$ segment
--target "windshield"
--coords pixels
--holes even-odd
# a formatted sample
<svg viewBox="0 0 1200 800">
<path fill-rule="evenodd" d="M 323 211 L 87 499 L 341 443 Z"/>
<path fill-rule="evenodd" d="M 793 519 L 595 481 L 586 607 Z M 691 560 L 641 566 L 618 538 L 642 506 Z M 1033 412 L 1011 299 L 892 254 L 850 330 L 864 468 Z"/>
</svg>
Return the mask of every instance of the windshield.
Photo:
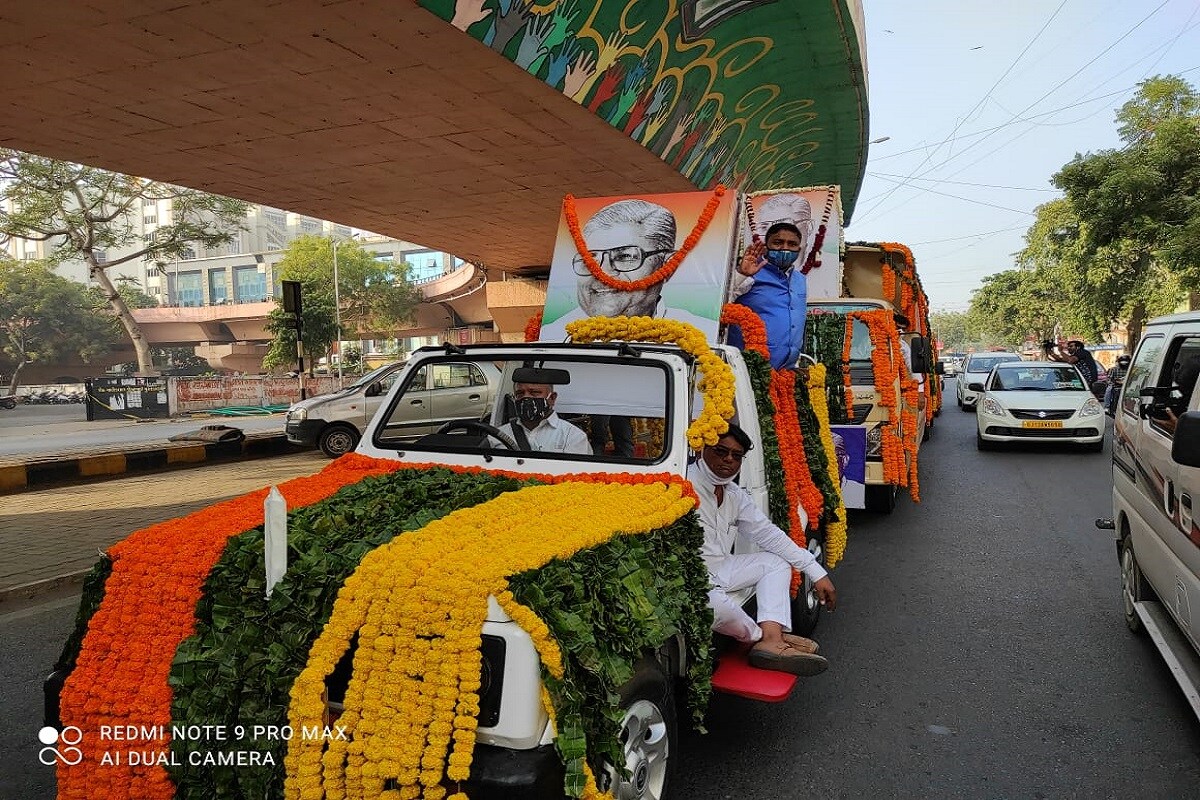
<svg viewBox="0 0 1200 800">
<path fill-rule="evenodd" d="M 972 356 L 966 364 L 965 371 L 976 373 L 986 373 L 990 372 L 992 368 L 998 364 L 1021 360 L 1018 356 L 1010 354 L 1008 355 L 986 356 Z"/>
<path fill-rule="evenodd" d="M 428 359 L 405 375 L 403 384 L 384 411 L 372 441 L 380 448 L 497 455 L 519 451 L 522 458 L 547 458 L 585 461 L 648 464 L 665 458 L 670 440 L 671 376 L 667 365 L 658 361 L 577 356 L 547 356 L 534 361 L 512 359 L 501 353 L 479 352 Z"/>
<path fill-rule="evenodd" d="M 346 388 L 349 389 L 356 389 L 365 387 L 379 380 L 385 373 L 393 368 L 396 364 L 389 364 L 378 368 L 368 373 Z"/>
<path fill-rule="evenodd" d="M 1004 366 L 998 367 L 992 377 L 989 389 L 996 391 L 1087 391 L 1081 375 L 1072 365 L 1045 367 Z"/>
</svg>

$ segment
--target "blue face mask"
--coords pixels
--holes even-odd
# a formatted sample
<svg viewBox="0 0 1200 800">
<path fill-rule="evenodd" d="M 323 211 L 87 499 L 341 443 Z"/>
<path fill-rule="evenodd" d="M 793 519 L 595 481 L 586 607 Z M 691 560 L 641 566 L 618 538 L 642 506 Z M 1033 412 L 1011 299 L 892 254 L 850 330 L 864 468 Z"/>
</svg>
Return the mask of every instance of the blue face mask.
<svg viewBox="0 0 1200 800">
<path fill-rule="evenodd" d="M 767 249 L 766 254 L 766 259 L 768 263 L 780 269 L 786 269 L 792 266 L 796 261 L 799 255 L 799 251 Z"/>
</svg>

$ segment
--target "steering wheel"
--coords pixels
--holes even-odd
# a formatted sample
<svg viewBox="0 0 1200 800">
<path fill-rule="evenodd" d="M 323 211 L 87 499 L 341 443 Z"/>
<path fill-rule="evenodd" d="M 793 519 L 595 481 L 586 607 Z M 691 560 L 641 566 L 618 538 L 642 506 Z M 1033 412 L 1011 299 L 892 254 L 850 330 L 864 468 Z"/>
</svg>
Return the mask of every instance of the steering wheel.
<svg viewBox="0 0 1200 800">
<path fill-rule="evenodd" d="M 472 430 L 485 433 L 499 441 L 509 450 L 518 451 L 520 447 L 511 436 L 500 429 L 490 424 L 475 420 L 466 419 L 447 422 L 436 431 L 437 434 L 445 434 L 455 430 Z"/>
</svg>

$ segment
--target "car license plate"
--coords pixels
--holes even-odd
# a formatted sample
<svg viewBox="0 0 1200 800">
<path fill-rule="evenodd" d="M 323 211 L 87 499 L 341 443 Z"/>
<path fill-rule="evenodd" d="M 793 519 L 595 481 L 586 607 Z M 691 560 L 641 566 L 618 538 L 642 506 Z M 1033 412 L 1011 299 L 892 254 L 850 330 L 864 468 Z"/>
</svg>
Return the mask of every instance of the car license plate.
<svg viewBox="0 0 1200 800">
<path fill-rule="evenodd" d="M 1022 425 L 1024 428 L 1047 429 L 1055 429 L 1064 427 L 1062 421 L 1023 421 Z"/>
</svg>

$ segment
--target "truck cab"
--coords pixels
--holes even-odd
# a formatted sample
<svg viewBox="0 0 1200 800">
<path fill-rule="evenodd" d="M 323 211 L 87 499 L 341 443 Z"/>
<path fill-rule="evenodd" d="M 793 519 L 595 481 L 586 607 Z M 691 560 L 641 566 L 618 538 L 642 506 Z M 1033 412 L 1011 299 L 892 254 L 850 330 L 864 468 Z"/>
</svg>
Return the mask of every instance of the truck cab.
<svg viewBox="0 0 1200 800">
<path fill-rule="evenodd" d="M 701 408 L 695 359 L 673 345 L 631 343 L 555 344 L 538 342 L 526 344 L 428 347 L 415 351 L 366 431 L 356 452 L 367 456 L 538 475 L 633 473 L 686 475 L 691 453 L 685 432 Z M 561 797 L 561 780 L 545 775 L 561 775 L 561 764 L 553 751 L 554 727 L 542 704 L 539 658 L 527 633 L 510 619 L 492 597 L 483 631 L 485 674 L 473 777 L 485 793 L 499 780 L 524 797 L 538 796 L 542 786 Z M 512 437 L 514 372 L 522 367 L 561 370 L 570 380 L 554 387 L 554 411 L 563 421 L 587 431 L 597 417 L 628 417 L 636 441 L 633 457 L 601 449 L 587 454 L 522 450 Z M 426 390 L 419 377 L 445 363 L 474 365 L 499 375 L 495 400 L 478 419 L 450 421 L 431 433 L 416 437 L 404 435 L 393 420 L 403 415 L 415 392 Z M 740 350 L 725 345 L 712 348 L 730 367 L 735 379 L 735 421 L 757 442 L 762 438 L 750 377 Z M 761 446 L 747 453 L 738 480 L 765 513 L 768 509 L 767 478 Z M 686 650 L 681 635 L 662 644 L 653 657 L 673 681 L 687 673 Z M 654 781 L 654 773 L 638 775 L 635 768 L 628 776 L 613 770 L 598 778 L 602 787 L 626 797 L 636 781 Z M 652 764 L 661 753 L 639 751 L 651 744 L 631 742 L 626 764 Z M 335 716 L 345 686 L 329 685 L 329 712 Z M 793 606 L 803 608 L 810 600 L 802 591 Z"/>
</svg>

